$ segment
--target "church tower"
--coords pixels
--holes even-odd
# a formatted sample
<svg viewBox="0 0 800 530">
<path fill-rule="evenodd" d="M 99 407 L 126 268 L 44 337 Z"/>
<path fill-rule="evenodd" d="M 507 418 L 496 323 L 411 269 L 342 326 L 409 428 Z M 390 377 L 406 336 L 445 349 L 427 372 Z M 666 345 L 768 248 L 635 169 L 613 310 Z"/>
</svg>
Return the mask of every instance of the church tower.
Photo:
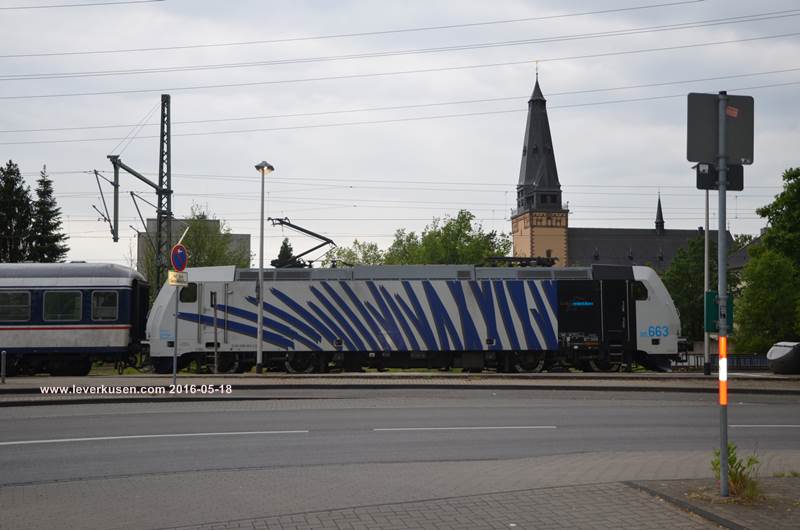
<svg viewBox="0 0 800 530">
<path fill-rule="evenodd" d="M 657 206 L 657 210 L 655 223 L 656 233 L 657 235 L 662 236 L 665 234 L 665 223 L 663 215 L 661 202 L 660 197 L 660 193 L 659 193 Z"/>
<path fill-rule="evenodd" d="M 528 104 L 528 112 L 517 193 L 517 207 L 512 214 L 513 253 L 515 257 L 551 257 L 557 259 L 555 266 L 563 267 L 568 265 L 567 241 L 568 219 L 568 210 L 563 208 L 561 188 L 557 173 L 545 99 L 540 88 L 537 74 L 535 86 Z"/>
</svg>

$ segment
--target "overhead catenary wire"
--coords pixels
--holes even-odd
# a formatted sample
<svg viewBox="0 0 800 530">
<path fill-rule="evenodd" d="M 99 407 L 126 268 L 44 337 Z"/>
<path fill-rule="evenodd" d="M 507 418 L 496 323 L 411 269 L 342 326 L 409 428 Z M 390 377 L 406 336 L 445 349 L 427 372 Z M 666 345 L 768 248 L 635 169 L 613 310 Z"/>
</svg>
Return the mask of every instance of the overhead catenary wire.
<svg viewBox="0 0 800 530">
<path fill-rule="evenodd" d="M 173 121 L 172 125 L 186 125 L 210 123 L 219 123 L 231 121 L 249 121 L 267 119 L 321 116 L 352 113 L 400 110 L 469 104 L 486 103 L 526 99 L 530 97 L 529 95 L 510 96 L 414 104 L 368 107 L 322 111 L 289 113 L 253 116 L 244 116 L 224 118 L 215 118 Z M 731 79 L 796 72 L 800 71 L 800 66 L 780 69 L 756 72 L 721 75 L 699 78 L 628 85 L 554 92 L 548 93 L 548 98 L 553 97 L 645 88 L 650 88 Z M 0 134 L 9 133 L 52 132 L 64 131 L 137 127 L 138 124 L 110 124 L 100 125 L 0 130 Z M 148 123 L 144 126 L 156 126 L 160 123 Z"/>
<path fill-rule="evenodd" d="M 150 111 L 143 116 L 139 123 L 133 126 L 131 130 L 110 152 L 113 154 L 122 155 L 127 148 L 137 136 L 153 113 L 159 105 L 157 102 L 150 110 Z M 116 149 L 120 149 L 119 153 Z M 127 139 L 127 145 L 125 143 Z"/>
<path fill-rule="evenodd" d="M 86 7 L 109 6 L 156 3 L 166 1 L 164 0 L 121 0 L 119 1 L 111 1 L 93 2 L 81 3 L 59 4 L 48 4 L 24 6 L 8 6 L 0 7 L 0 11 L 11 10 L 37 10 L 44 9 L 67 8 Z"/>
<path fill-rule="evenodd" d="M 701 3 L 706 0 L 682 0 L 664 3 L 649 4 L 608 9 L 519 18 L 444 25 L 427 26 L 395 29 L 296 37 L 286 37 L 274 39 L 219 43 L 211 43 L 188 45 L 177 45 L 142 48 L 47 52 L 32 52 L 0 55 L 0 59 L 11 58 L 43 57 L 81 55 L 131 53 L 210 48 L 242 46 L 333 39 L 415 32 L 442 30 L 543 20 L 625 12 Z"/>
<path fill-rule="evenodd" d="M 402 56 L 515 46 L 633 35 L 700 28 L 786 18 L 800 16 L 800 10 L 795 9 L 716 19 L 709 19 L 701 21 L 649 26 L 628 29 L 517 40 L 454 45 L 431 48 L 424 48 L 370 52 L 343 55 L 229 63 L 189 65 L 113 70 L 43 73 L 11 74 L 0 75 L 0 81 L 16 81 L 121 76 L 149 74 L 272 66 Z"/>
<path fill-rule="evenodd" d="M 310 186 L 317 182 L 344 182 L 346 186 L 358 186 L 364 183 L 383 183 L 387 181 L 380 179 L 355 179 L 348 177 L 321 177 L 313 176 L 302 179 L 308 183 L 298 182 L 290 178 L 271 177 L 270 181 L 274 183 L 290 183 L 296 185 Z M 465 191 L 452 186 L 477 186 L 510 188 L 508 183 L 480 182 L 473 183 L 461 180 L 456 181 L 438 180 L 434 183 L 428 180 L 402 179 L 391 179 L 392 184 L 439 184 L 446 187 L 447 191 L 457 190 Z M 678 185 L 660 184 L 656 185 L 638 184 L 590 184 L 562 183 L 562 188 L 618 188 L 641 189 L 696 189 L 691 185 Z M 171 174 L 176 179 L 237 180 L 251 182 L 257 177 L 247 176 L 239 174 L 208 174 L 197 172 L 175 172 Z M 49 175 L 62 175 L 93 174 L 95 170 L 48 170 Z M 770 185 L 748 185 L 748 189 L 753 188 L 781 188 L 782 184 Z M 39 171 L 23 171 L 22 176 L 39 176 Z M 158 173 L 142 171 L 143 175 L 155 175 Z"/>
<path fill-rule="evenodd" d="M 397 123 L 445 119 L 497 115 L 526 112 L 528 109 L 510 109 L 505 110 L 458 113 L 441 115 L 408 117 L 378 120 L 368 120 L 348 122 L 286 126 L 275 127 L 210 131 L 179 133 L 172 133 L 171 137 L 190 137 L 282 131 L 312 129 Z M 672 95 L 651 96 L 551 106 L 550 110 L 557 109 L 607 105 L 679 98 L 685 98 L 687 94 L 670 94 Z M 24 145 L 76 143 L 120 140 L 120 137 L 96 137 L 92 138 L 14 141 L 0 142 L 0 145 Z M 794 81 L 733 88 L 729 90 L 757 90 L 761 89 L 800 85 L 800 80 Z M 158 135 L 138 136 L 137 140 L 158 138 Z"/>
<path fill-rule="evenodd" d="M 730 44 L 735 43 L 759 41 L 800 36 L 800 32 L 792 32 L 728 40 L 650 48 L 597 53 L 494 63 L 476 65 L 456 66 L 384 72 L 380 72 L 274 80 L 233 83 L 227 83 L 151 88 L 80 92 L 71 92 L 44 94 L 24 94 L 0 96 L 0 100 L 45 99 L 50 98 L 100 96 L 185 91 L 274 85 L 352 79 L 451 71 L 538 63 L 545 62 L 564 61 L 669 51 Z"/>
</svg>

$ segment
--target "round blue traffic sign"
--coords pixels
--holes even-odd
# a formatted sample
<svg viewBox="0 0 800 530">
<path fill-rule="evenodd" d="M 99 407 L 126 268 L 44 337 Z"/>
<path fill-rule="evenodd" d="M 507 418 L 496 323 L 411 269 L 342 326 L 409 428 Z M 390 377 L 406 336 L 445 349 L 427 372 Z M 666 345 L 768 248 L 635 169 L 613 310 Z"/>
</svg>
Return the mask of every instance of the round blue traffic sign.
<svg viewBox="0 0 800 530">
<path fill-rule="evenodd" d="M 183 271 L 186 267 L 188 259 L 187 251 L 185 247 L 181 244 L 176 244 L 172 249 L 170 254 L 171 260 L 174 270 L 179 271 L 177 272 Z"/>
</svg>

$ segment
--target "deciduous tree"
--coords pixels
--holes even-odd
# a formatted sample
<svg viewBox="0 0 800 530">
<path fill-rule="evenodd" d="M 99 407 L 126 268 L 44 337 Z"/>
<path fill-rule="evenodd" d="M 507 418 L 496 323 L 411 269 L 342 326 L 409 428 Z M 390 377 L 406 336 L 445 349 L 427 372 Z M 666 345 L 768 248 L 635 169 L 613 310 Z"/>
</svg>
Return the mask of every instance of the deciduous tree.
<svg viewBox="0 0 800 530">
<path fill-rule="evenodd" d="M 762 238 L 764 246 L 780 253 L 791 259 L 796 266 L 800 267 L 800 168 L 789 168 L 782 174 L 783 184 L 783 190 L 772 203 L 756 210 L 757 214 L 768 219 L 769 226 Z"/>
<path fill-rule="evenodd" d="M 680 314 L 681 326 L 681 331 L 684 336 L 693 340 L 702 340 L 704 331 L 704 237 L 693 238 L 684 248 L 678 251 L 669 267 L 664 273 L 662 278 Z M 717 244 L 710 240 L 709 250 L 710 260 L 710 284 L 714 290 L 717 282 Z"/>
<path fill-rule="evenodd" d="M 419 234 L 401 229 L 396 232 L 394 241 L 384 255 L 384 261 L 388 264 L 470 264 L 479 265 L 486 264 L 490 256 L 506 256 L 512 248 L 512 241 L 508 235 L 494 231 L 484 231 L 481 225 L 474 225 L 475 216 L 470 211 L 462 210 L 454 217 L 436 218 Z"/>
<path fill-rule="evenodd" d="M 246 248 L 233 243 L 231 231 L 227 224 L 223 221 L 219 220 L 207 209 L 195 204 L 191 208 L 190 216 L 185 220 L 185 226 L 179 231 L 173 230 L 174 245 L 185 229 L 189 227 L 182 244 L 187 248 L 189 257 L 188 266 L 193 267 L 232 265 L 243 268 L 250 267 L 251 256 Z M 155 261 L 152 246 L 148 246 L 143 260 L 145 267 L 144 274 L 151 283 L 151 296 L 153 296 L 161 286 L 152 286 L 155 276 Z"/>
<path fill-rule="evenodd" d="M 328 267 L 335 264 L 338 266 L 343 265 L 347 266 L 362 265 L 375 265 L 382 264 L 384 260 L 384 254 L 375 242 L 360 241 L 356 239 L 350 247 L 336 247 L 326 254 L 322 262 L 323 267 Z"/>
<path fill-rule="evenodd" d="M 743 289 L 741 295 L 735 303 L 735 337 L 737 351 L 743 353 L 765 353 L 774 342 L 786 340 L 796 340 L 800 334 L 798 327 L 798 311 L 800 307 L 800 271 L 791 259 L 771 249 L 759 248 L 752 256 L 742 273 Z"/>
</svg>

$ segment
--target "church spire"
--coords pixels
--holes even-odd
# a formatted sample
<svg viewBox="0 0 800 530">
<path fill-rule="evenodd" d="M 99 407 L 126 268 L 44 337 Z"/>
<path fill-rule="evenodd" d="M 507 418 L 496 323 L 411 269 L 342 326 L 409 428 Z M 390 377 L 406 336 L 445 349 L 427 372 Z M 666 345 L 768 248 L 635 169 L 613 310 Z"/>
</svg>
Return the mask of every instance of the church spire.
<svg viewBox="0 0 800 530">
<path fill-rule="evenodd" d="M 658 196 L 657 210 L 655 222 L 656 232 L 659 235 L 663 235 L 665 232 L 665 225 L 660 197 L 660 192 Z"/>
<path fill-rule="evenodd" d="M 532 95 L 528 102 L 528 111 L 518 186 L 517 204 L 519 213 L 527 211 L 562 211 L 561 189 L 558 177 L 546 106 L 546 102 L 539 84 L 537 71 L 535 84 Z"/>
</svg>

